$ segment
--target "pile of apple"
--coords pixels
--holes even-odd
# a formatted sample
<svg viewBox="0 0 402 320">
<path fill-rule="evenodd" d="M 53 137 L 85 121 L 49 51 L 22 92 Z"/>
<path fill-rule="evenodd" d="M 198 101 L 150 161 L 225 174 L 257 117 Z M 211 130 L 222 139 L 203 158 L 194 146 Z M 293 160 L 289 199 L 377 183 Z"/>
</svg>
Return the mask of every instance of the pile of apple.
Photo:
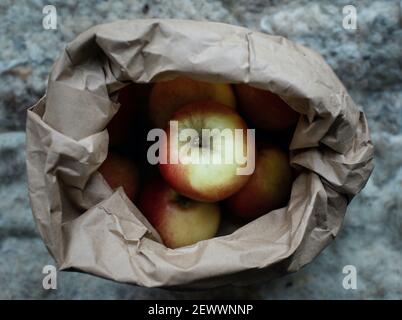
<svg viewBox="0 0 402 320">
<path fill-rule="evenodd" d="M 173 80 L 151 84 L 130 84 L 119 91 L 117 99 L 121 106 L 118 112 L 109 123 L 107 128 L 109 135 L 109 154 L 99 170 L 112 189 L 122 186 L 126 194 L 130 198 L 159 233 L 165 245 L 171 248 L 181 247 L 214 237 L 218 231 L 223 215 L 229 219 L 236 219 L 245 222 L 249 221 L 285 205 L 289 199 L 293 177 L 288 158 L 289 144 L 299 115 L 275 94 L 243 84 L 219 84 L 202 82 L 182 77 Z M 167 129 L 171 120 L 177 121 L 179 130 L 191 127 L 199 132 L 203 129 L 243 129 L 244 133 L 249 128 L 255 129 L 256 142 L 253 151 L 255 155 L 255 169 L 250 175 L 236 175 L 237 164 L 170 163 L 150 164 L 147 155 L 152 143 L 147 140 L 149 130 L 156 128 L 165 129 L 169 137 L 170 131 Z M 197 143 L 191 148 L 202 148 L 210 153 L 223 152 L 224 147 Z M 170 139 L 166 139 L 162 148 L 168 151 L 171 147 L 169 143 Z M 248 142 L 245 138 L 234 142 L 243 144 L 243 150 Z"/>
</svg>

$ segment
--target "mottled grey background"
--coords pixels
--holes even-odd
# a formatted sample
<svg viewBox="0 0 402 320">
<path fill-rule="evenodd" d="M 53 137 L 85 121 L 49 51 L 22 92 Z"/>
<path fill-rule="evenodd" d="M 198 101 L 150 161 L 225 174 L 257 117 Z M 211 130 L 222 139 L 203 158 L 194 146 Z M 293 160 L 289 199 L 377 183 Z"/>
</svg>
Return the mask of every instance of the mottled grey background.
<svg viewBox="0 0 402 320">
<path fill-rule="evenodd" d="M 319 298 L 340 299 L 402 299 L 402 48 L 402 3 L 398 1 L 345 1 L 341 0 L 307 1 L 251 0 L 171 1 L 146 0 L 138 1 L 44 1 L 40 0 L 24 1 L 0 0 L 0 238 L 0 299 L 56 299 L 119 298 L 125 299 L 184 298 L 218 298 L 315 299 Z M 52 64 L 66 44 L 81 32 L 93 25 L 121 19 L 144 18 L 180 18 L 220 21 L 248 27 L 253 29 L 284 36 L 315 49 L 322 54 L 346 86 L 356 102 L 363 107 L 368 118 L 375 147 L 375 170 L 365 189 L 350 205 L 343 229 L 336 240 L 312 263 L 297 273 L 274 281 L 243 288 L 224 288 L 201 292 L 184 293 L 122 285 L 88 275 L 75 273 L 60 273 L 58 277 L 58 290 L 46 292 L 42 287 L 42 266 L 53 263 L 36 231 L 28 204 L 24 152 L 25 136 L 24 132 L 26 108 L 44 94 L 47 76 Z M 47 4 L 54 4 L 58 11 L 58 30 L 44 30 L 42 26 L 42 7 Z M 356 5 L 358 17 L 358 30 L 349 31 L 342 28 L 342 7 L 348 4 Z M 342 268 L 346 265 L 355 265 L 358 273 L 358 290 L 345 290 L 342 286 Z"/>
</svg>

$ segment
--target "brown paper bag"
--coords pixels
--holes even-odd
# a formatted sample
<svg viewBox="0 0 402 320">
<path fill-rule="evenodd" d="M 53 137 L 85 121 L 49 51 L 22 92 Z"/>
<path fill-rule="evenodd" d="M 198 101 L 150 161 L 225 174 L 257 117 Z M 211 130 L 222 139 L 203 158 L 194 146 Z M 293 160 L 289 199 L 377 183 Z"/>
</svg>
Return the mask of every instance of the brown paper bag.
<svg viewBox="0 0 402 320">
<path fill-rule="evenodd" d="M 94 27 L 80 35 L 68 45 L 53 67 L 50 76 L 46 96 L 28 111 L 27 130 L 27 164 L 30 197 L 33 214 L 42 238 L 60 270 L 78 270 L 117 281 L 150 287 L 173 286 L 198 288 L 247 283 L 297 270 L 312 260 L 338 233 L 349 202 L 364 186 L 373 168 L 373 150 L 365 117 L 352 100 L 332 70 L 317 53 L 280 37 L 267 35 L 239 27 L 219 23 L 169 20 L 136 20 L 117 22 Z M 174 78 L 178 74 L 209 82 L 246 83 L 276 93 L 301 115 L 291 145 L 291 165 L 303 171 L 294 182 L 289 206 L 271 212 L 226 235 L 174 250 L 164 247 L 157 233 L 121 189 L 112 192 L 97 170 L 107 155 L 108 133 L 104 128 L 120 107 L 108 97 L 131 81 L 145 83 Z"/>
</svg>

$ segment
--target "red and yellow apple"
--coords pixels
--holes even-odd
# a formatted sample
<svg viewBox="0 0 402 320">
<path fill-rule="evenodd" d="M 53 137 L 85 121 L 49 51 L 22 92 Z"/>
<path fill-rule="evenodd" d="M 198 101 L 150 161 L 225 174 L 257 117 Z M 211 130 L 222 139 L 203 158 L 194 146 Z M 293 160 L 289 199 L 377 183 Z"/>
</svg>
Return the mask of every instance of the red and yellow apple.
<svg viewBox="0 0 402 320">
<path fill-rule="evenodd" d="M 98 170 L 109 185 L 113 189 L 122 186 L 128 198 L 133 201 L 135 200 L 138 192 L 139 181 L 137 168 L 133 161 L 114 152 L 109 152 L 107 157 Z"/>
<path fill-rule="evenodd" d="M 193 244 L 199 241 L 209 239 L 215 236 L 218 230 L 220 221 L 220 209 L 218 204 L 214 203 L 205 203 L 192 200 L 181 195 L 172 189 L 166 182 L 158 178 L 148 184 L 141 193 L 138 202 L 138 207 L 151 224 L 155 227 L 162 239 L 165 245 L 170 248 L 176 248 Z"/>
<path fill-rule="evenodd" d="M 228 198 L 225 202 L 225 206 L 228 212 L 242 218 L 249 220 L 254 219 L 286 204 L 290 196 L 292 181 L 292 173 L 287 154 L 277 146 L 265 146 L 257 151 L 256 164 L 255 170 L 250 179 L 240 191 Z"/>
<path fill-rule="evenodd" d="M 247 149 L 247 125 L 234 109 L 213 101 L 193 103 L 185 106 L 175 113 L 171 120 L 171 124 L 176 123 L 177 130 L 172 130 L 172 125 L 166 130 L 167 138 L 162 145 L 161 149 L 162 153 L 167 155 L 167 163 L 160 163 L 159 167 L 162 175 L 171 187 L 178 192 L 192 199 L 205 202 L 216 202 L 228 197 L 238 191 L 247 181 L 251 174 L 239 174 L 239 170 L 246 167 L 254 156 L 254 144 L 250 144 L 250 150 Z M 180 140 L 182 135 L 186 130 L 191 130 L 197 134 L 195 138 Z M 205 130 L 211 133 L 210 138 L 204 139 L 202 134 Z M 178 161 L 172 158 L 174 154 L 178 155 Z M 236 128 L 239 135 L 235 134 Z M 242 162 L 238 159 L 245 160 Z"/>
<path fill-rule="evenodd" d="M 255 88 L 245 84 L 235 84 L 235 90 L 239 103 L 239 111 L 251 124 L 257 128 L 272 131 L 287 129 L 296 123 L 300 115 L 288 105 L 277 95 L 269 91 Z"/>
<path fill-rule="evenodd" d="M 236 102 L 234 94 L 230 85 L 229 84 L 215 83 L 210 83 L 193 80 L 185 77 L 178 77 L 173 80 L 163 82 L 159 82 L 154 85 L 150 95 L 149 106 L 149 116 L 154 127 L 161 128 L 165 128 L 168 122 L 175 111 L 187 104 L 200 101 L 212 100 L 223 104 L 227 106 L 235 108 Z"/>
</svg>

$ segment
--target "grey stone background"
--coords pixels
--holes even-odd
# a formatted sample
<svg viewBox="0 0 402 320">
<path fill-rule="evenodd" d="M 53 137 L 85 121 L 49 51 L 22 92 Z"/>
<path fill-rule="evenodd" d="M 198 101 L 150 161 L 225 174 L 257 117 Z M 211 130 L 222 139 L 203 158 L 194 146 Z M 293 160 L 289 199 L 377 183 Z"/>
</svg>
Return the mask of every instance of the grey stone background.
<svg viewBox="0 0 402 320">
<path fill-rule="evenodd" d="M 213 298 L 316 299 L 320 298 L 339 299 L 402 299 L 402 55 L 402 3 L 398 1 L 356 1 L 332 0 L 314 1 L 260 0 L 160 1 L 156 0 L 108 1 L 84 1 L 0 0 L 0 240 L 0 299 L 76 299 L 99 298 L 106 299 Z M 81 32 L 93 25 L 110 21 L 145 17 L 180 18 L 220 21 L 248 27 L 257 30 L 284 36 L 310 47 L 321 53 L 347 87 L 354 100 L 363 107 L 368 118 L 375 147 L 375 170 L 365 189 L 349 206 L 343 229 L 336 240 L 312 263 L 295 274 L 270 282 L 242 288 L 223 288 L 206 291 L 186 293 L 124 285 L 83 274 L 62 272 L 58 276 L 58 290 L 46 291 L 42 288 L 42 266 L 53 263 L 42 242 L 34 225 L 28 202 L 24 153 L 25 137 L 24 130 L 26 109 L 45 93 L 47 76 L 52 64 L 66 44 Z M 44 30 L 42 26 L 42 8 L 47 4 L 55 4 L 58 15 L 58 30 Z M 358 30 L 343 30 L 342 25 L 342 7 L 352 3 L 357 9 Z M 342 285 L 342 267 L 353 264 L 357 269 L 357 290 L 345 290 Z"/>
</svg>

